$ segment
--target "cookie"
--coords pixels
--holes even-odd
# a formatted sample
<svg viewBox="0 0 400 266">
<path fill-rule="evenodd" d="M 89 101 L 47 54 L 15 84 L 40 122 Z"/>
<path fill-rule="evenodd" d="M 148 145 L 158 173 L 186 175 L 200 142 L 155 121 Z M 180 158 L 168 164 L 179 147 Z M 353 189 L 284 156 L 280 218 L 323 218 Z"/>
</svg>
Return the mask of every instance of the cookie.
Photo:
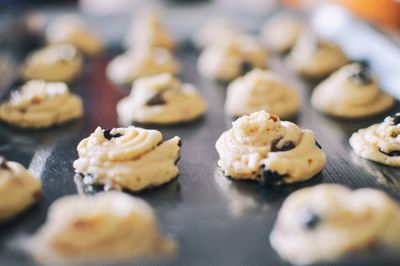
<svg viewBox="0 0 400 266">
<path fill-rule="evenodd" d="M 7 161 L 5 158 L 0 156 L 0 223 L 8 220 L 14 217 L 39 200 L 41 193 L 41 183 L 39 179 L 28 172 L 23 166 L 16 162 Z"/>
<path fill-rule="evenodd" d="M 265 22 L 261 30 L 261 34 L 262 40 L 271 51 L 279 53 L 284 53 L 290 50 L 294 45 L 304 31 L 305 27 L 301 21 L 292 15 L 284 13 L 281 13 L 274 16 Z"/>
<path fill-rule="evenodd" d="M 226 38 L 230 38 L 239 34 L 235 28 L 235 26 L 229 21 L 225 19 L 221 18 L 218 18 L 208 21 L 197 31 L 193 37 L 193 42 L 197 48 L 202 49 L 212 44 L 212 43 L 220 41 Z"/>
<path fill-rule="evenodd" d="M 130 95 L 122 99 L 117 105 L 117 111 L 120 123 L 123 125 L 129 125 L 133 122 L 138 122 L 144 124 L 172 124 L 186 122 L 193 120 L 204 114 L 206 108 L 206 104 L 193 85 L 189 84 L 183 84 L 177 79 L 170 74 L 165 73 L 159 75 L 141 78 L 135 81 Z"/>
<path fill-rule="evenodd" d="M 145 257 L 161 255 L 167 255 L 174 251 L 174 242 L 162 235 L 157 227 L 157 219 L 150 205 L 138 198 L 130 196 L 121 192 L 112 191 L 99 193 L 93 196 L 85 196 L 73 195 L 64 197 L 57 200 L 50 206 L 46 222 L 25 245 L 36 261 L 48 265 L 81 265 L 106 264 L 118 261 L 139 259 Z"/>
<path fill-rule="evenodd" d="M 312 106 L 322 112 L 335 116 L 346 118 L 354 118 L 370 116 L 380 113 L 390 108 L 394 103 L 394 99 L 379 89 L 379 85 L 377 80 L 364 65 L 355 63 L 344 66 L 334 73 L 314 89 L 311 99 Z"/>
<path fill-rule="evenodd" d="M 84 20 L 80 17 L 76 15 L 63 15 L 54 19 L 48 26 L 46 30 L 46 39 L 48 43 L 52 44 L 67 43 L 73 45 L 85 54 L 92 56 L 98 54 L 102 51 L 103 46 L 101 40 L 94 33 L 89 30 L 87 25 Z"/>
<path fill-rule="evenodd" d="M 43 128 L 62 124 L 81 117 L 83 113 L 82 101 L 79 96 L 70 93 L 66 84 L 59 82 L 46 82 L 42 80 L 32 80 L 24 84 L 19 90 L 14 91 L 6 101 L 0 104 L 0 120 L 4 122 L 18 127 L 31 128 Z"/>
<path fill-rule="evenodd" d="M 326 160 L 326 156 L 316 141 L 313 132 L 309 130 L 300 128 L 293 123 L 286 121 L 282 121 L 276 116 L 263 111 L 259 111 L 249 115 L 243 116 L 236 120 L 233 124 L 232 128 L 222 134 L 216 142 L 216 149 L 219 155 L 218 165 L 225 175 L 237 180 L 257 180 L 261 185 L 284 184 L 288 184 L 303 181 L 311 178 L 321 171 L 325 164 Z"/>
<path fill-rule="evenodd" d="M 145 11 L 139 12 L 132 22 L 132 24 L 126 36 L 125 42 L 125 46 L 128 48 L 141 46 L 148 47 L 159 47 L 164 48 L 169 50 L 173 50 L 176 46 L 176 42 L 174 38 L 168 33 L 161 23 L 157 15 L 154 11 L 149 11 Z"/>
<path fill-rule="evenodd" d="M 341 47 L 334 43 L 327 40 L 320 39 L 316 36 L 309 33 L 304 33 L 298 40 L 288 56 L 287 62 L 298 74 L 311 78 L 320 78 L 328 75 L 335 70 L 348 63 L 348 60 Z"/>
<path fill-rule="evenodd" d="M 349 140 L 351 146 L 356 154 L 364 158 L 387 165 L 399 167 L 400 165 L 400 112 L 393 115 L 386 117 L 382 123 L 374 124 L 364 129 L 361 129 L 354 133 L 352 135 Z"/>
<path fill-rule="evenodd" d="M 179 137 L 174 137 L 168 140 L 164 141 L 161 133 L 156 130 L 149 130 L 131 126 L 125 128 L 116 128 L 108 130 L 104 130 L 99 127 L 87 138 L 83 139 L 79 144 L 77 148 L 79 158 L 73 164 L 76 172 L 81 174 L 91 176 L 91 181 L 95 184 L 103 184 L 115 189 L 125 189 L 133 191 L 139 191 L 146 188 L 159 186 L 177 177 L 179 171 L 176 165 L 180 157 L 180 149 L 181 143 Z"/>
<path fill-rule="evenodd" d="M 51 81 L 68 82 L 74 80 L 78 75 L 80 73 L 82 60 L 76 48 L 68 44 L 59 44 L 55 45 L 50 45 L 39 49 L 31 53 L 24 62 L 21 70 L 22 76 L 25 80 L 40 79 L 47 81 Z"/>
<path fill-rule="evenodd" d="M 200 55 L 198 61 L 198 72 L 204 77 L 211 80 L 226 81 L 232 80 L 246 73 L 255 68 L 267 68 L 267 53 L 260 43 L 253 37 L 245 35 L 235 35 L 235 36 L 223 38 L 219 41 L 213 43 L 204 49 Z"/>
<path fill-rule="evenodd" d="M 276 74 L 271 71 L 256 69 L 248 73 L 244 76 L 238 78 L 230 83 L 228 87 L 225 105 L 225 112 L 232 116 L 237 117 L 250 114 L 255 111 L 264 110 L 274 114 L 282 118 L 287 118 L 292 116 L 297 113 L 300 107 L 300 101 L 298 93 L 289 86 Z"/>
<path fill-rule="evenodd" d="M 160 74 L 166 72 L 166 73 L 177 74 L 179 71 L 179 65 L 175 60 L 171 52 L 167 49 L 161 48 L 137 47 L 126 52 L 114 58 L 109 64 L 106 71 L 109 78 L 113 83 L 120 84 L 128 84 L 140 77 L 148 76 Z"/>
<path fill-rule="evenodd" d="M 364 188 L 353 191 L 341 185 L 324 184 L 308 188 L 302 189 L 291 194 L 284 202 L 278 215 L 277 220 L 270 235 L 270 241 L 272 246 L 282 258 L 296 265 L 304 265 L 318 262 L 335 260 L 354 251 L 365 250 L 372 246 L 380 246 L 391 249 L 400 250 L 400 210 L 398 205 L 384 193 L 376 189 Z"/>
</svg>

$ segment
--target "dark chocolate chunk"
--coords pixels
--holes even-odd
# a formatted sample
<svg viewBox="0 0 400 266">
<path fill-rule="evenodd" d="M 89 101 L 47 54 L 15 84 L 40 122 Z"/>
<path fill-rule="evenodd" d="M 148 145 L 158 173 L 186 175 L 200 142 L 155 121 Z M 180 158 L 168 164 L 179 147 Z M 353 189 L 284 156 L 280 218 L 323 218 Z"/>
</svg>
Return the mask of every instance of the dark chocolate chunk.
<svg viewBox="0 0 400 266">
<path fill-rule="evenodd" d="M 293 142 L 291 141 L 287 141 L 283 144 L 281 148 L 278 148 L 277 146 L 278 142 L 283 138 L 281 138 L 273 141 L 271 145 L 271 152 L 278 152 L 287 151 L 293 149 L 295 146 Z"/>
<path fill-rule="evenodd" d="M 380 152 L 386 155 L 391 157 L 400 156 L 400 152 L 399 150 L 395 151 L 397 150 L 394 151 L 386 152 L 381 149 L 379 149 Z"/>
<path fill-rule="evenodd" d="M 302 209 L 299 214 L 300 223 L 308 229 L 311 230 L 315 229 L 319 224 L 321 221 L 321 220 L 320 216 L 310 209 Z"/>
<path fill-rule="evenodd" d="M 182 147 L 182 143 L 181 139 L 179 139 L 178 144 L 179 147 Z"/>
<path fill-rule="evenodd" d="M 5 158 L 2 156 L 0 156 L 0 168 L 6 170 L 10 169 L 7 164 L 7 162 L 6 158 Z"/>
<path fill-rule="evenodd" d="M 315 145 L 320 149 L 322 149 L 321 145 L 315 140 Z"/>
<path fill-rule="evenodd" d="M 280 182 L 286 175 L 282 175 L 274 171 L 268 170 L 269 169 L 264 169 L 265 167 L 265 165 L 261 165 L 261 171 L 259 176 L 257 176 L 257 180 L 259 184 L 264 186 L 273 185 Z"/>
<path fill-rule="evenodd" d="M 240 72 L 243 76 L 244 75 L 252 70 L 254 66 L 253 65 L 251 62 L 247 61 L 243 61 L 240 66 Z"/>
<path fill-rule="evenodd" d="M 148 100 L 147 100 L 146 104 L 147 106 L 164 105 L 167 103 L 163 97 L 162 93 L 164 92 L 162 91 L 161 91 L 157 93 Z"/>
<path fill-rule="evenodd" d="M 400 113 L 395 113 L 397 114 L 392 115 L 390 120 L 390 125 L 394 126 L 399 124 L 400 122 Z"/>
<path fill-rule="evenodd" d="M 107 130 L 103 130 L 103 134 L 104 136 L 107 140 L 111 140 L 113 138 L 117 138 L 122 136 L 122 135 L 118 133 L 114 134 L 111 134 L 111 130 L 113 129 L 109 129 Z"/>
<path fill-rule="evenodd" d="M 361 64 L 359 64 L 359 66 L 356 72 L 352 73 L 349 78 L 350 80 L 350 81 L 359 86 L 365 86 L 371 84 L 373 80 L 372 79 L 370 72 L 368 69 L 368 68 Z"/>
</svg>

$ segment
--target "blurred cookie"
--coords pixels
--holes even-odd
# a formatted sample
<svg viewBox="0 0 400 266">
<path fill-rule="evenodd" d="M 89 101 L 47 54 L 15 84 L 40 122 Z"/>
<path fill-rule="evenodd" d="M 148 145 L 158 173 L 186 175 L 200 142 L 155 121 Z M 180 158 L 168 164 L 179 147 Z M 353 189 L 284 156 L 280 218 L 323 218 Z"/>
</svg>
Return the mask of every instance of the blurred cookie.
<svg viewBox="0 0 400 266">
<path fill-rule="evenodd" d="M 0 156 L 0 223 L 10 219 L 35 203 L 40 198 L 41 192 L 41 183 L 39 179 L 31 174 L 20 164 L 16 162 L 7 161 L 4 157 Z"/>
<path fill-rule="evenodd" d="M 110 80 L 117 84 L 129 84 L 136 79 L 141 77 L 159 74 L 166 72 L 167 73 L 175 74 L 179 72 L 179 65 L 175 60 L 171 52 L 167 49 L 161 48 L 138 47 L 125 52 L 125 53 L 114 58 L 109 64 L 106 71 Z"/>
<path fill-rule="evenodd" d="M 351 146 L 356 154 L 364 158 L 384 164 L 392 166 L 400 166 L 400 113 L 396 113 L 396 114 L 386 117 L 382 123 L 374 124 L 364 129 L 360 129 L 352 135 L 349 141 Z"/>
<path fill-rule="evenodd" d="M 129 125 L 133 122 L 137 122 L 147 124 L 171 124 L 191 121 L 204 114 L 206 107 L 205 102 L 199 94 L 194 86 L 190 84 L 183 84 L 177 79 L 170 74 L 165 73 L 159 75 L 141 78 L 134 82 L 131 93 L 128 97 L 123 98 L 117 105 L 117 111 L 120 123 L 124 125 Z"/>
<path fill-rule="evenodd" d="M 394 103 L 394 99 L 390 96 L 380 90 L 378 82 L 364 65 L 360 64 L 350 64 L 341 68 L 324 81 L 314 89 L 311 99 L 313 107 L 322 112 L 339 117 L 350 118 L 365 117 L 380 113 L 390 108 Z"/>
<path fill-rule="evenodd" d="M 297 72 L 301 75 L 312 78 L 317 78 L 324 77 L 349 62 L 348 61 L 347 57 L 339 46 L 329 41 L 320 39 L 316 36 L 309 33 L 304 33 L 298 40 L 288 56 L 287 63 Z"/>
<path fill-rule="evenodd" d="M 257 180 L 261 185 L 282 184 L 288 184 L 303 181 L 311 178 L 321 171 L 325 164 L 326 160 L 326 156 L 316 142 L 313 132 L 309 130 L 300 128 L 293 123 L 286 121 L 280 121 L 279 117 L 268 113 L 264 111 L 259 111 L 249 115 L 243 116 L 236 120 L 233 124 L 232 128 L 222 134 L 216 143 L 216 149 L 220 157 L 218 165 L 226 176 L 237 179 Z"/>
<path fill-rule="evenodd" d="M 226 113 L 232 116 L 237 117 L 250 114 L 255 111 L 264 110 L 283 118 L 287 118 L 292 116 L 297 113 L 300 107 L 300 101 L 298 93 L 288 86 L 281 78 L 271 71 L 256 69 L 248 73 L 244 76 L 236 79 L 229 84 L 227 91 L 225 106 Z"/>
<path fill-rule="evenodd" d="M 261 30 L 261 35 L 263 41 L 271 51 L 279 53 L 283 53 L 289 51 L 294 45 L 304 31 L 305 27 L 301 21 L 292 15 L 284 13 L 281 13 L 274 16 L 265 22 Z"/>
<path fill-rule="evenodd" d="M 157 15 L 154 11 L 150 11 L 145 11 L 140 12 L 133 18 L 132 24 L 127 34 L 125 41 L 125 46 L 129 48 L 141 46 L 150 47 L 159 47 L 164 48 L 169 50 L 173 50 L 176 46 L 176 42 L 172 36 L 168 33 L 161 23 Z"/>
<path fill-rule="evenodd" d="M 342 185 L 324 184 L 299 190 L 291 194 L 284 202 L 279 212 L 278 217 L 270 236 L 270 241 L 272 246 L 282 258 L 296 265 L 304 265 L 324 261 L 334 260 L 354 251 L 365 250 L 372 246 L 379 245 L 389 249 L 400 250 L 400 207 L 384 193 L 375 189 L 365 188 L 352 191 Z"/>
<path fill-rule="evenodd" d="M 228 81 L 235 79 L 235 78 L 245 74 L 255 68 L 267 68 L 267 53 L 260 43 L 254 37 L 243 35 L 235 35 L 235 36 L 224 38 L 219 41 L 214 42 L 210 45 L 206 47 L 200 55 L 198 61 L 198 72 L 204 77 L 211 80 Z"/>
<path fill-rule="evenodd" d="M 4 122 L 15 126 L 29 128 L 43 128 L 62 124 L 81 117 L 83 113 L 83 109 L 82 102 L 79 96 L 70 93 L 66 84 L 59 82 L 46 82 L 42 80 L 31 80 L 24 85 L 19 89 L 11 93 L 10 97 L 4 102 L 0 104 L 0 120 Z"/>
<path fill-rule="evenodd" d="M 59 44 L 55 45 L 49 45 L 34 51 L 26 59 L 22 67 L 22 76 L 25 80 L 36 79 L 42 79 L 46 81 L 53 81 L 68 82 L 74 80 L 80 72 L 81 68 L 81 57 L 76 48 L 68 44 Z"/>
<path fill-rule="evenodd" d="M 146 188 L 159 186 L 175 178 L 178 174 L 178 169 L 176 165 L 180 157 L 180 149 L 181 143 L 179 137 L 175 137 L 168 140 L 164 141 L 161 133 L 156 130 L 149 130 L 131 126 L 125 128 L 116 128 L 108 130 L 104 130 L 99 127 L 87 138 L 83 139 L 79 144 L 77 148 L 79 158 L 73 164 L 76 172 L 84 176 L 88 176 L 93 184 L 103 184 L 116 189 L 125 189 L 133 191 L 139 191 Z"/>
<path fill-rule="evenodd" d="M 235 26 L 229 21 L 225 19 L 221 18 L 217 18 L 206 22 L 193 37 L 193 41 L 197 48 L 202 49 L 210 45 L 215 42 L 217 42 L 226 38 L 230 38 L 239 34 L 235 29 Z"/>
<path fill-rule="evenodd" d="M 113 191 L 100 193 L 93 196 L 85 196 L 73 195 L 64 197 L 57 200 L 50 206 L 46 222 L 28 242 L 27 247 L 35 260 L 46 265 L 80 265 L 107 264 L 118 261 L 138 259 L 158 255 L 166 255 L 174 251 L 174 242 L 162 235 L 157 226 L 157 219 L 150 205 L 138 198 L 119 192 Z"/>
<path fill-rule="evenodd" d="M 79 16 L 70 14 L 71 15 L 63 15 L 56 18 L 49 24 L 46 30 L 46 37 L 47 41 L 51 44 L 67 43 L 74 46 L 84 53 L 90 55 L 94 55 L 99 54 L 102 50 L 103 46 L 101 40 L 94 33 L 89 30 L 87 25 L 83 19 Z"/>
</svg>

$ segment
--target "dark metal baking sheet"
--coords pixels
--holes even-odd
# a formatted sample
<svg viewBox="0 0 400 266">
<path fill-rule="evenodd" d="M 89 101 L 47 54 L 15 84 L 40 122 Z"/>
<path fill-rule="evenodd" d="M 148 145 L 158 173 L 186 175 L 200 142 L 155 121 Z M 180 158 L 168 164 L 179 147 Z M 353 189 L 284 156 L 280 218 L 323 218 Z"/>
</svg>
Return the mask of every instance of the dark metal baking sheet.
<svg viewBox="0 0 400 266">
<path fill-rule="evenodd" d="M 268 237 L 282 201 L 292 192 L 300 188 L 321 183 L 341 183 L 353 188 L 366 187 L 381 188 L 399 200 L 400 174 L 397 168 L 391 168 L 361 159 L 353 154 L 348 144 L 348 137 L 357 129 L 380 121 L 390 112 L 367 119 L 350 121 L 331 118 L 318 113 L 309 106 L 309 98 L 313 85 L 299 78 L 283 65 L 280 58 L 272 57 L 272 67 L 280 73 L 301 92 L 303 103 L 301 111 L 294 121 L 302 127 L 312 129 L 329 158 L 324 170 L 310 181 L 294 185 L 263 187 L 251 182 L 236 182 L 222 176 L 216 166 L 217 154 L 213 145 L 221 133 L 231 126 L 232 120 L 224 115 L 223 106 L 226 90 L 224 85 L 206 81 L 199 76 L 196 69 L 197 52 L 189 45 L 183 45 L 176 53 L 183 66 L 182 80 L 196 85 L 208 102 L 208 111 L 204 118 L 189 124 L 159 128 L 167 139 L 176 135 L 181 137 L 183 142 L 179 178 L 159 188 L 135 194 L 149 202 L 156 210 L 162 229 L 174 237 L 178 245 L 178 252 L 174 258 L 150 263 L 151 265 L 286 265 L 271 248 Z M 45 220 L 46 212 L 50 204 L 59 197 L 77 192 L 73 179 L 74 175 L 72 163 L 77 158 L 76 147 L 81 139 L 87 136 L 98 126 L 109 128 L 117 126 L 115 108 L 115 103 L 129 91 L 111 84 L 104 75 L 105 66 L 115 52 L 110 48 L 105 54 L 87 61 L 83 73 L 78 82 L 72 84 L 71 89 L 83 97 L 85 105 L 85 117 L 81 120 L 60 127 L 43 130 L 21 130 L 0 124 L 0 153 L 9 159 L 20 162 L 42 178 L 43 186 L 43 197 L 39 204 L 9 223 L 0 227 L 0 266 L 35 265 L 28 256 L 13 248 L 11 243 L 18 237 L 32 234 Z M 356 254 L 339 261 L 322 265 L 399 265 L 400 260 L 375 251 Z M 397 103 L 392 112 L 400 110 Z"/>
</svg>

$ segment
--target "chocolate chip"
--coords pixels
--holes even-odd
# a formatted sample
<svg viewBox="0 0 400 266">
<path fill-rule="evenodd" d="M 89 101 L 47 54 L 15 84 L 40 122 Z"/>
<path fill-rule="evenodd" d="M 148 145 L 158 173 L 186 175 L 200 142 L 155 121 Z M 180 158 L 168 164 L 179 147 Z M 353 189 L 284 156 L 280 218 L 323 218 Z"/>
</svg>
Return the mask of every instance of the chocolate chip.
<svg viewBox="0 0 400 266">
<path fill-rule="evenodd" d="M 148 100 L 147 100 L 146 104 L 147 106 L 164 105 L 167 103 L 163 97 L 162 93 L 165 91 L 161 91 L 157 93 Z"/>
<path fill-rule="evenodd" d="M 400 113 L 395 113 L 397 114 L 392 115 L 390 120 L 390 125 L 394 126 L 399 124 L 400 122 Z"/>
<path fill-rule="evenodd" d="M 386 152 L 381 149 L 379 149 L 380 152 L 388 156 L 393 157 L 400 156 L 400 152 L 399 150 L 395 151 Z"/>
<path fill-rule="evenodd" d="M 349 78 L 351 82 L 359 86 L 365 86 L 371 84 L 373 80 L 372 79 L 371 75 L 368 69 L 365 65 L 359 64 L 357 65 L 359 66 L 356 71 L 357 72 L 352 73 Z"/>
<path fill-rule="evenodd" d="M 177 145 L 180 147 L 182 147 L 182 142 L 180 138 Z"/>
<path fill-rule="evenodd" d="M 118 133 L 114 134 L 111 134 L 111 130 L 113 129 L 109 129 L 107 130 L 103 130 L 103 134 L 104 136 L 107 140 L 111 140 L 113 138 L 117 138 L 122 136 L 122 135 Z"/>
<path fill-rule="evenodd" d="M 315 140 L 315 145 L 320 149 L 322 149 L 321 145 Z"/>
<path fill-rule="evenodd" d="M 278 148 L 277 145 L 282 138 L 281 138 L 273 141 L 271 145 L 271 152 L 278 152 L 287 151 L 293 149 L 295 146 L 293 142 L 291 141 L 287 141 L 283 144 L 281 148 Z"/>
<path fill-rule="evenodd" d="M 244 75 L 252 70 L 254 66 L 253 65 L 250 61 L 243 61 L 240 66 L 240 72 L 243 76 Z"/>
<path fill-rule="evenodd" d="M 8 167 L 6 158 L 5 158 L 2 156 L 0 156 L 0 168 L 5 170 L 9 170 L 10 168 Z"/>
<path fill-rule="evenodd" d="M 266 186 L 275 184 L 280 182 L 286 175 L 282 175 L 277 172 L 266 169 L 262 169 L 266 166 L 265 165 L 261 165 L 262 170 L 259 176 L 257 176 L 257 180 L 260 185 Z"/>
<path fill-rule="evenodd" d="M 316 214 L 313 210 L 309 209 L 302 209 L 299 214 L 300 223 L 308 229 L 311 230 L 315 229 L 319 224 L 321 221 L 321 219 L 318 214 Z"/>
</svg>

